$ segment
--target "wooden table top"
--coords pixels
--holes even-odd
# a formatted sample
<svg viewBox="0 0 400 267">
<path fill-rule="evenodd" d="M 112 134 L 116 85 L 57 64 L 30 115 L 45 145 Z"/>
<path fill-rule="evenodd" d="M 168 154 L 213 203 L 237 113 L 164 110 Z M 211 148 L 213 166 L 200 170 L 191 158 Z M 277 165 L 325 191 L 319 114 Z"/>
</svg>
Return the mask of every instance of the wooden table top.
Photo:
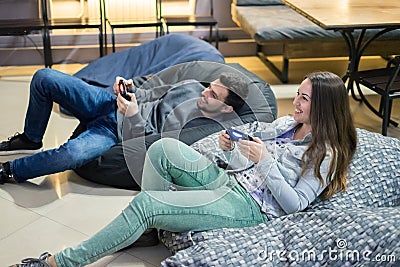
<svg viewBox="0 0 400 267">
<path fill-rule="evenodd" d="M 400 28 L 400 0 L 312 0 L 282 0 L 285 4 L 312 21 L 324 29 L 348 29 L 379 28 Z"/>
</svg>

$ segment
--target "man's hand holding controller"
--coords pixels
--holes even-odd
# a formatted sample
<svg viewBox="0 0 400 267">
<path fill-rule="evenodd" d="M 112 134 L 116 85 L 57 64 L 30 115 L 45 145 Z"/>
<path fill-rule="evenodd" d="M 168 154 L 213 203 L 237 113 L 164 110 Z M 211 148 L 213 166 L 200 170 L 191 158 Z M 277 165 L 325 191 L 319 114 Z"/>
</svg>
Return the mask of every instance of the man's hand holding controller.
<svg viewBox="0 0 400 267">
<path fill-rule="evenodd" d="M 117 75 L 115 82 L 113 86 L 114 94 L 116 95 L 120 94 L 129 101 L 130 101 L 130 93 L 128 92 L 132 92 L 133 84 L 133 83 L 132 79 L 127 80 L 122 77 L 118 76 Z"/>
<path fill-rule="evenodd" d="M 118 111 L 126 117 L 130 117 L 133 116 L 138 113 L 138 105 L 135 94 L 133 93 L 128 92 L 129 90 L 130 92 L 133 87 L 133 82 L 131 79 L 127 80 L 121 77 L 117 76 L 113 88 L 114 92 L 117 96 L 117 103 Z"/>
</svg>

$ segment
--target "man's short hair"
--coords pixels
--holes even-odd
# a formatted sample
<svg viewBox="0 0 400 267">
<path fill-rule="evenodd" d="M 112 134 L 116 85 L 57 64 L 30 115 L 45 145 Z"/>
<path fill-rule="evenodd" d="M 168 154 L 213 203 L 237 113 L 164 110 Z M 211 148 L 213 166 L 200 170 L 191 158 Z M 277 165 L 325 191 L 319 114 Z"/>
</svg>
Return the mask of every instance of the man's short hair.
<svg viewBox="0 0 400 267">
<path fill-rule="evenodd" d="M 225 72 L 220 74 L 219 79 L 222 84 L 229 89 L 228 95 L 225 100 L 225 104 L 232 106 L 236 112 L 242 107 L 246 100 L 248 95 L 249 90 L 248 88 L 248 84 L 243 76 L 235 73 Z"/>
</svg>

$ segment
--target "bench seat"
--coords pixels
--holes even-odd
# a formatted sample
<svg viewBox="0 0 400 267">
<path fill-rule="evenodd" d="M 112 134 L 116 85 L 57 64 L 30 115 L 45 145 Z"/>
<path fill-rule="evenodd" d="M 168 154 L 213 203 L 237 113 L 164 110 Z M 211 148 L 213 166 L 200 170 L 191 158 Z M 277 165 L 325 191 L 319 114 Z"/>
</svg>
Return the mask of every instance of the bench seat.
<svg viewBox="0 0 400 267">
<path fill-rule="evenodd" d="M 284 82 L 288 82 L 288 77 L 289 59 L 331 57 L 337 57 L 348 56 L 348 48 L 341 33 L 331 30 L 326 30 L 306 18 L 289 7 L 279 3 L 267 4 L 272 1 L 242 0 L 234 0 L 231 7 L 232 19 L 240 28 L 251 36 L 255 41 L 257 45 L 257 54 L 270 69 Z M 369 55 L 386 57 L 399 54 L 400 50 L 399 42 L 400 38 L 400 30 L 394 30 L 383 35 L 370 44 L 363 55 Z M 281 70 L 270 62 L 267 56 L 283 55 L 283 64 Z M 366 39 L 377 33 L 380 29 L 375 29 L 366 31 Z M 357 30 L 354 35 L 357 37 Z"/>
</svg>

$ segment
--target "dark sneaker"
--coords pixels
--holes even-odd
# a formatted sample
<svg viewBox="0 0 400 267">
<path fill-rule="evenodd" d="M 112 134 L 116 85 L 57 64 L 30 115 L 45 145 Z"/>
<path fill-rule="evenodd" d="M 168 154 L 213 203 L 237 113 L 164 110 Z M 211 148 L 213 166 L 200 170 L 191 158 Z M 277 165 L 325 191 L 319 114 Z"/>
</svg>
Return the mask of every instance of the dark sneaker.
<svg viewBox="0 0 400 267">
<path fill-rule="evenodd" d="M 9 165 L 7 169 L 6 164 L 8 164 L 9 163 L 0 163 L 0 184 L 9 183 L 16 183 L 16 181 L 14 179 L 12 174 L 10 172 L 9 167 Z"/>
<path fill-rule="evenodd" d="M 46 252 L 42 254 L 41 254 L 39 258 L 27 258 L 21 261 L 21 263 L 9 267 L 52 267 L 45 261 L 52 255 L 47 252 Z"/>
<path fill-rule="evenodd" d="M 4 155 L 23 154 L 33 154 L 41 151 L 42 146 L 42 142 L 36 143 L 33 142 L 28 139 L 24 134 L 16 133 L 14 136 L 9 138 L 8 141 L 4 141 L 0 143 L 0 156 Z"/>
</svg>

